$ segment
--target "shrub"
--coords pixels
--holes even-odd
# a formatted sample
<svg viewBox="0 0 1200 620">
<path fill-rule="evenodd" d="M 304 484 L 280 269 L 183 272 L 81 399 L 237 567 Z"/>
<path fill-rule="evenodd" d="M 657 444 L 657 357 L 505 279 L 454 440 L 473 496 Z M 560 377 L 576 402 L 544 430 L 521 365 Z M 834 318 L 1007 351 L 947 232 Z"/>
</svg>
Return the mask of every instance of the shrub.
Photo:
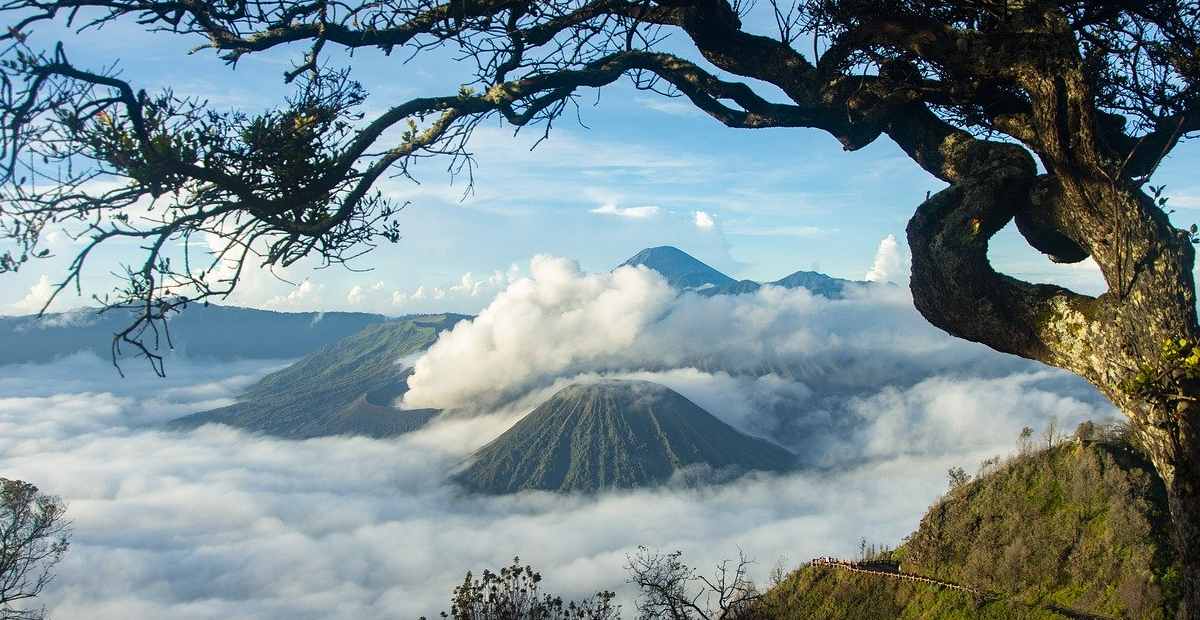
<svg viewBox="0 0 1200 620">
<path fill-rule="evenodd" d="M 458 620 L 614 620 L 619 617 L 619 606 L 613 606 L 614 594 L 605 590 L 583 601 L 565 601 L 560 597 L 541 593 L 538 588 L 543 576 L 528 565 L 522 566 L 519 557 L 514 557 L 512 564 L 496 573 L 485 569 L 478 578 L 468 571 L 462 584 L 456 587 L 452 596 L 450 613 L 442 612 L 440 617 Z"/>
</svg>

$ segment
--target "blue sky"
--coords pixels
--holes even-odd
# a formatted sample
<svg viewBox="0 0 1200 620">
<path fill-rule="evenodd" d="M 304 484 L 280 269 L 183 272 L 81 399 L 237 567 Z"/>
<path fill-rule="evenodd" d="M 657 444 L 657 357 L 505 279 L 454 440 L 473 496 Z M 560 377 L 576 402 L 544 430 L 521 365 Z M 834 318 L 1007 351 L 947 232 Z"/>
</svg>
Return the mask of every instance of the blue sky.
<svg viewBox="0 0 1200 620">
<path fill-rule="evenodd" d="M 439 161 L 425 162 L 417 169 L 422 185 L 396 180 L 384 184 L 389 194 L 413 201 L 400 218 L 405 236 L 398 245 L 382 246 L 354 264 L 361 272 L 299 265 L 276 274 L 253 272 L 229 303 L 292 310 L 364 310 L 394 314 L 436 310 L 477 311 L 537 253 L 576 258 L 585 270 L 607 270 L 646 246 L 673 244 L 735 277 L 771 281 L 801 268 L 860 280 L 872 266 L 880 241 L 892 234 L 902 241 L 906 221 L 926 193 L 944 186 L 918 168 L 885 137 L 859 152 L 845 153 L 833 139 L 819 131 L 798 129 L 736 130 L 724 128 L 679 100 L 665 98 L 620 84 L 581 99 L 584 127 L 564 117 L 546 142 L 530 152 L 537 130 L 512 138 L 511 130 L 494 123 L 479 130 L 472 144 L 479 161 L 474 195 L 462 200 L 462 180 L 452 186 Z M 198 41 L 143 33 L 134 25 L 120 24 L 80 35 L 43 26 L 33 34 L 36 42 L 49 43 L 61 38 L 77 63 L 96 67 L 118 59 L 127 79 L 150 91 L 170 86 L 178 93 L 205 97 L 215 106 L 256 110 L 277 104 L 287 91 L 281 76 L 301 47 L 247 57 L 232 71 L 210 52 L 186 53 Z M 450 93 L 471 74 L 444 53 L 404 64 L 401 53 L 389 58 L 368 50 L 354 58 L 355 75 L 370 91 L 367 114 L 414 95 Z M 1007 229 L 993 241 L 992 258 L 1000 269 L 1026 279 L 1057 282 L 1092 294 L 1103 289 L 1093 265 L 1056 266 L 1025 246 L 1019 236 Z M 49 239 L 57 258 L 31 265 L 0 286 L 0 313 L 17 314 L 33 311 L 51 283 L 61 278 L 73 244 L 60 234 Z M 1200 151 L 1191 144 L 1182 146 L 1164 164 L 1154 182 L 1167 184 L 1179 226 L 1200 220 L 1200 183 L 1193 178 Z M 86 276 L 93 293 L 105 290 L 121 258 L 136 259 L 134 245 L 98 253 Z M 89 298 L 70 295 L 55 303 L 55 310 L 87 304 Z"/>
</svg>

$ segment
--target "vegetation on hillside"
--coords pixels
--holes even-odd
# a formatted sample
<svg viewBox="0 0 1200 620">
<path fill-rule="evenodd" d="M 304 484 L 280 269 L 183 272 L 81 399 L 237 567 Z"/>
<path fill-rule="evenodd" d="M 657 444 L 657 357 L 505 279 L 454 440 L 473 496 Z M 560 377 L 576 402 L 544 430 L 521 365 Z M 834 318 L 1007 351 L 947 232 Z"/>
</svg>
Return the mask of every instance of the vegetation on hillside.
<svg viewBox="0 0 1200 620">
<path fill-rule="evenodd" d="M 816 565 L 803 566 L 765 594 L 762 605 L 767 618 L 783 612 L 787 616 L 856 619 L 929 618 L 1053 618 L 1094 617 L 1163 619 L 1176 617 L 1180 600 L 1180 570 L 1169 539 L 1165 488 L 1149 462 L 1124 434 L 1084 425 L 1071 441 L 1061 441 L 1050 432 L 1042 449 L 1034 451 L 1031 433 L 1022 434 L 1022 451 L 1002 464 L 990 459 L 973 479 L 951 470 L 951 490 L 928 510 L 918 529 L 895 550 L 885 550 L 865 559 L 891 565 L 897 570 L 983 591 L 983 597 L 942 587 Z"/>
</svg>

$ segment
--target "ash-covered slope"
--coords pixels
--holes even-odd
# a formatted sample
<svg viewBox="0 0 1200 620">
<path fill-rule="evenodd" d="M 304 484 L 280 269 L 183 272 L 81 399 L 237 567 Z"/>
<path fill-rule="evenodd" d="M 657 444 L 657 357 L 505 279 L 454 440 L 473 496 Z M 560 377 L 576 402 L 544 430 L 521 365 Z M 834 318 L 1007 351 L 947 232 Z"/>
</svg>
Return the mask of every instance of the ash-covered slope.
<svg viewBox="0 0 1200 620">
<path fill-rule="evenodd" d="M 755 470 L 785 470 L 793 465 L 794 455 L 770 442 L 744 435 L 669 388 L 646 381 L 608 380 L 591 384 L 577 384 L 564 388 L 495 440 L 478 450 L 469 466 L 455 476 L 462 485 L 477 492 L 500 494 L 530 489 L 589 492 L 656 485 L 668 481 L 675 473 L 688 466 L 701 465 L 726 474 Z"/>
<path fill-rule="evenodd" d="M 255 432 L 296 439 L 335 435 L 392 436 L 420 428 L 437 414 L 436 410 L 399 411 L 390 404 L 406 391 L 410 369 L 399 363 L 402 358 L 423 351 L 433 344 L 439 334 L 467 316 L 443 314 L 407 317 L 369 326 L 355 334 L 309 355 L 294 364 L 267 376 L 249 388 L 235 404 L 215 410 L 193 414 L 170 422 L 168 428 L 184 430 L 210 423 L 221 423 Z"/>
</svg>

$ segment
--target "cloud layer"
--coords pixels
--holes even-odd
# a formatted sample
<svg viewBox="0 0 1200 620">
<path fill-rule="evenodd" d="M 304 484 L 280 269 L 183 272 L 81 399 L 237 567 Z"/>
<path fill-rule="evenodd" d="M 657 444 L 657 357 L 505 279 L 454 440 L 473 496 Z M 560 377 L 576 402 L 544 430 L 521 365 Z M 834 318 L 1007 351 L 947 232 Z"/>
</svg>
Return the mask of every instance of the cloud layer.
<svg viewBox="0 0 1200 620">
<path fill-rule="evenodd" d="M 391 441 L 339 438 L 292 442 L 253 437 L 216 426 L 181 435 L 158 432 L 151 425 L 185 411 L 219 404 L 271 365 L 243 364 L 217 369 L 178 362 L 166 384 L 144 376 L 115 384 L 103 361 L 79 355 L 52 366 L 8 367 L 0 387 L 0 470 L 65 496 L 75 528 L 73 546 L 45 600 L 54 618 L 101 620 L 137 617 L 204 618 L 411 618 L 440 611 L 465 569 L 501 566 L 517 553 L 547 574 L 547 589 L 578 597 L 600 588 L 615 588 L 629 601 L 622 571 L 625 556 L 639 544 L 682 549 L 689 561 L 703 568 L 742 549 L 760 562 L 754 575 L 761 580 L 781 555 L 788 566 L 818 554 L 851 554 L 859 538 L 892 543 L 913 528 L 927 504 L 944 488 L 944 471 L 1009 449 L 1021 424 L 1041 425 L 1049 415 L 1072 417 L 1104 414 L 1100 409 L 1046 390 L 1040 378 L 1026 375 L 961 384 L 932 379 L 907 389 L 884 390 L 861 403 L 879 422 L 867 437 L 863 464 L 837 472 L 750 478 L 735 484 L 703 490 L 663 489 L 584 498 L 531 494 L 502 498 L 466 497 L 444 483 L 445 471 L 512 421 L 492 416 L 452 422 Z M 688 376 L 659 377 L 683 387 Z M 993 403 L 1012 402 L 997 412 Z"/>
<path fill-rule="evenodd" d="M 761 388 L 771 382 L 811 408 L 819 408 L 824 398 L 844 403 L 848 396 L 875 392 L 884 385 L 910 385 L 941 372 L 990 377 L 1037 368 L 1018 358 L 998 354 L 983 346 L 947 337 L 917 314 L 906 289 L 894 286 L 853 288 L 846 299 L 832 300 L 810 294 L 807 290 L 766 287 L 753 294 L 704 297 L 693 294 L 677 295 L 654 270 L 626 267 L 608 273 L 583 273 L 572 260 L 541 256 L 532 260 L 529 277 L 516 280 L 472 321 L 460 323 L 416 363 L 405 405 L 411 407 L 461 408 L 488 407 L 559 379 L 583 373 L 658 371 L 685 368 L 737 377 L 749 376 Z"/>
<path fill-rule="evenodd" d="M 49 365 L 0 368 L 0 473 L 28 480 L 66 499 L 75 529 L 73 546 L 43 602 L 56 620 L 146 618 L 413 618 L 440 612 L 465 571 L 502 566 L 517 554 L 544 572 L 547 590 L 578 598 L 604 588 L 616 590 L 631 611 L 622 565 L 638 545 L 682 550 L 690 563 L 704 569 L 742 549 L 757 561 L 754 577 L 762 581 L 781 555 L 787 567 L 816 555 L 852 555 L 860 538 L 891 545 L 914 528 L 924 510 L 945 487 L 945 470 L 1011 451 L 1022 426 L 1041 428 L 1053 417 L 1061 427 L 1114 415 L 1110 406 L 1079 379 L 948 337 L 923 323 L 901 287 L 869 287 L 836 301 L 776 288 L 734 297 L 677 296 L 656 273 L 637 267 L 590 275 L 566 259 L 539 257 L 472 322 L 460 324 L 417 361 L 408 403 L 474 410 L 475 416 L 454 415 L 419 432 L 391 440 L 328 438 L 298 442 L 269 439 L 211 425 L 189 433 L 161 433 L 157 425 L 169 418 L 229 403 L 238 391 L 283 362 L 202 365 L 175 359 L 165 382 L 141 371 L 119 381 L 105 360 L 80 354 Z M 666 384 L 738 428 L 786 443 L 806 461 L 826 466 L 783 476 L 752 476 L 728 485 L 703 489 L 667 488 L 582 497 L 529 493 L 506 497 L 469 497 L 447 482 L 447 473 L 559 388 L 608 376 L 646 379 Z"/>
</svg>

